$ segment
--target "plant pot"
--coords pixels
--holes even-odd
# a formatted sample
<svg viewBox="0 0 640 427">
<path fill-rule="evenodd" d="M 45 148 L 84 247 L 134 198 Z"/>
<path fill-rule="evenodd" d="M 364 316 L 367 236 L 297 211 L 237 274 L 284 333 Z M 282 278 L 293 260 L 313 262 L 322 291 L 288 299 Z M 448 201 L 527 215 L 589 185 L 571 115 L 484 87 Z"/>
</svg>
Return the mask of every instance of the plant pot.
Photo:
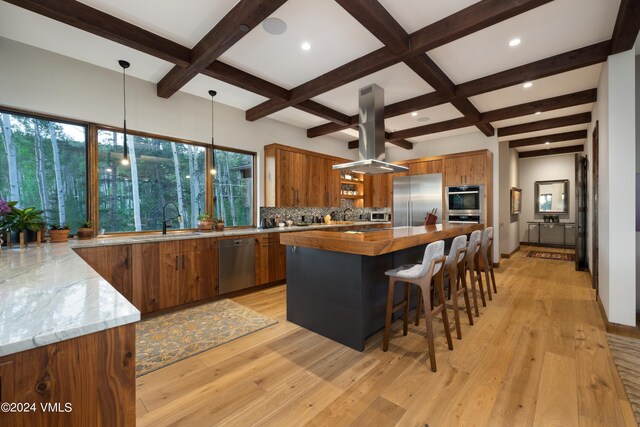
<svg viewBox="0 0 640 427">
<path fill-rule="evenodd" d="M 213 220 L 199 220 L 198 225 L 198 229 L 202 231 L 212 231 L 214 222 Z"/>
<path fill-rule="evenodd" d="M 24 230 L 25 236 L 25 243 L 34 242 L 37 240 L 37 232 L 29 230 Z M 12 244 L 20 244 L 20 232 L 10 232 L 10 240 Z M 7 242 L 5 242 L 2 246 L 6 246 Z M 6 240 L 5 236 L 2 240 Z"/>
<path fill-rule="evenodd" d="M 53 243 L 60 243 L 68 241 L 69 232 L 68 228 L 64 230 L 49 230 L 50 242 Z"/>
<path fill-rule="evenodd" d="M 224 222 L 219 222 L 215 223 L 215 230 L 220 232 L 224 230 Z"/>
<path fill-rule="evenodd" d="M 80 240 L 84 240 L 93 238 L 94 234 L 94 232 L 93 228 L 79 228 L 77 233 L 78 237 Z"/>
</svg>

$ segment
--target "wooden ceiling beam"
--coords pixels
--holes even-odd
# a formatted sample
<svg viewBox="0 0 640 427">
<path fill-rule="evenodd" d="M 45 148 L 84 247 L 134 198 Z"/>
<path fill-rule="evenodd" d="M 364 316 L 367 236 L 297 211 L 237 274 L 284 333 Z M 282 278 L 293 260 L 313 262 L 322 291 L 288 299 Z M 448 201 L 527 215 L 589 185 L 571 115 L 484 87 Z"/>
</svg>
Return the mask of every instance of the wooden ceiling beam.
<svg viewBox="0 0 640 427">
<path fill-rule="evenodd" d="M 471 122 L 482 132 L 487 136 L 492 136 L 495 134 L 495 130 L 490 123 L 480 121 L 480 113 L 470 101 L 466 98 L 457 98 L 452 99 L 451 104 L 455 107 Z"/>
<path fill-rule="evenodd" d="M 381 41 L 393 53 L 397 55 L 407 52 L 410 46 L 409 41 L 409 36 L 403 28 L 377 0 L 336 0 L 336 2 L 362 25 L 373 35 Z"/>
<path fill-rule="evenodd" d="M 584 145 L 573 145 L 573 146 L 553 148 L 547 149 L 522 152 L 517 153 L 519 158 L 527 158 L 543 156 L 562 154 L 581 152 L 585 151 L 584 150 Z"/>
<path fill-rule="evenodd" d="M 351 119 L 353 120 L 355 117 L 355 123 L 352 121 L 352 125 L 339 125 L 335 123 L 328 123 L 311 128 L 307 129 L 307 138 L 313 138 L 318 137 L 324 135 L 326 135 L 350 128 L 357 128 L 358 116 L 352 116 Z"/>
<path fill-rule="evenodd" d="M 388 140 L 385 142 L 389 142 L 389 143 L 408 150 L 412 150 L 414 145 L 414 144 L 408 141 L 404 140 Z M 355 149 L 359 148 L 359 140 L 353 140 L 348 142 L 348 148 L 351 149 Z M 390 135 L 388 132 L 385 134 Z"/>
<path fill-rule="evenodd" d="M 215 61 L 202 71 L 202 74 L 227 83 L 265 97 L 270 98 L 288 99 L 289 91 L 285 89 L 251 74 L 231 66 L 220 61 Z"/>
<path fill-rule="evenodd" d="M 460 96 L 469 97 L 538 79 L 588 66 L 606 61 L 611 51 L 611 41 L 605 41 L 599 43 L 567 52 L 534 62 L 461 84 L 457 86 L 456 95 Z"/>
<path fill-rule="evenodd" d="M 212 30 L 199 41 L 191 51 L 191 61 L 186 67 L 176 66 L 157 83 L 157 96 L 164 98 L 169 98 L 193 78 L 206 68 L 257 25 L 279 8 L 287 0 L 273 0 L 266 2 L 262 2 L 251 0 L 240 0 L 215 26 Z"/>
<path fill-rule="evenodd" d="M 591 112 L 577 114 L 544 120 L 543 120 L 506 127 L 498 129 L 498 137 L 502 137 L 506 136 L 557 128 L 588 123 L 591 123 Z"/>
<path fill-rule="evenodd" d="M 190 49 L 118 18 L 74 0 L 6 0 L 7 2 L 71 26 L 88 32 L 164 60 L 179 66 L 188 66 L 191 60 L 191 54 Z"/>
<path fill-rule="evenodd" d="M 611 45 L 611 53 L 615 54 L 626 51 L 634 47 L 640 28 L 640 2 L 637 0 L 622 0 L 619 9 L 615 25 L 612 36 Z"/>
<path fill-rule="evenodd" d="M 517 140 L 513 140 L 509 142 L 509 148 L 516 148 L 525 146 L 545 144 L 543 143 L 548 142 L 557 142 L 575 140 L 582 139 L 586 139 L 588 134 L 588 130 L 581 130 L 579 131 L 575 131 L 542 136 L 526 138 Z"/>
<path fill-rule="evenodd" d="M 486 122 L 494 122 L 534 114 L 537 112 L 543 112 L 585 104 L 592 103 L 597 101 L 597 88 L 587 90 L 545 99 L 530 102 L 517 105 L 489 111 L 481 114 L 481 121 Z"/>
<path fill-rule="evenodd" d="M 306 100 L 293 107 L 298 109 L 317 116 L 323 118 L 332 122 L 339 125 L 346 126 L 350 125 L 351 121 L 351 117 L 311 100 Z"/>
<path fill-rule="evenodd" d="M 552 0 L 483 0 L 449 16 L 410 35 L 411 49 L 406 53 L 398 55 L 386 46 L 343 65 L 296 87 L 292 89 L 290 99 L 286 101 L 270 99 L 246 111 L 245 116 L 248 121 L 254 121 L 348 83 L 403 61 L 422 54 L 426 51 L 487 27 L 547 3 Z"/>
<path fill-rule="evenodd" d="M 390 141 L 402 139 L 406 139 L 429 134 L 447 131 L 475 125 L 474 122 L 465 117 L 454 119 L 431 124 L 421 126 L 393 132 L 389 135 L 388 140 Z"/>
</svg>

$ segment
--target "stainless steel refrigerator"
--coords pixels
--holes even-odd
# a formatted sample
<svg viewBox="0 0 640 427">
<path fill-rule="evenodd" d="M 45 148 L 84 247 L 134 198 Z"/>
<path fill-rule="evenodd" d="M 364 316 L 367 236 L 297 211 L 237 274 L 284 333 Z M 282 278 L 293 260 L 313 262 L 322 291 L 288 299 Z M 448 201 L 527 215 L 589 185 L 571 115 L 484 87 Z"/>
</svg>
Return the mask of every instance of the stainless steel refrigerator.
<svg viewBox="0 0 640 427">
<path fill-rule="evenodd" d="M 393 223 L 394 227 L 408 226 L 419 226 L 424 225 L 424 219 L 427 213 L 437 207 L 438 224 L 442 223 L 443 212 L 442 205 L 442 174 L 427 174 L 421 175 L 398 177 L 393 177 Z"/>
</svg>

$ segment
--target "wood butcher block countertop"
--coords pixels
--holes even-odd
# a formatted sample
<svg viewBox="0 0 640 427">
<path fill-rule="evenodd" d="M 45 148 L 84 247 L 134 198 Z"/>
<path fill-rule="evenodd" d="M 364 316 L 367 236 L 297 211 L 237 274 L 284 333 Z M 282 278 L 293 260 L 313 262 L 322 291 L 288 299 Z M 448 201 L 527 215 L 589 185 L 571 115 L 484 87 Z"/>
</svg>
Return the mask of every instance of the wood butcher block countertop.
<svg viewBox="0 0 640 427">
<path fill-rule="evenodd" d="M 484 229 L 484 224 L 439 224 L 437 225 L 410 227 L 401 227 L 359 232 L 319 231 L 312 231 L 288 233 L 280 235 L 280 244 L 287 245 L 369 256 L 375 256 L 425 244 L 444 239 L 452 238 L 462 234 L 468 234 L 476 230 Z"/>
</svg>

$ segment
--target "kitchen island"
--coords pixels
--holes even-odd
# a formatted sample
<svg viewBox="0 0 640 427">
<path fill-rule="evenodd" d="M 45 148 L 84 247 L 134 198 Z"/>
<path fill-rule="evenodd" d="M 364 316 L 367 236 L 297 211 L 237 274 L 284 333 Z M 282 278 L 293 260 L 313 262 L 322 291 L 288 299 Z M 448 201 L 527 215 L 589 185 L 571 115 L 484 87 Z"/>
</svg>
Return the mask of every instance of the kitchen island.
<svg viewBox="0 0 640 427">
<path fill-rule="evenodd" d="M 366 339 L 383 328 L 387 293 L 387 278 L 384 271 L 406 264 L 413 263 L 422 258 L 425 246 L 429 243 L 440 240 L 446 240 L 484 228 L 483 224 L 440 224 L 431 226 L 403 227 L 354 232 L 324 231 L 312 231 L 283 234 L 280 238 L 280 243 L 287 246 L 287 320 L 359 351 L 363 351 Z M 401 289 L 397 288 L 396 298 L 400 298 Z"/>
</svg>

